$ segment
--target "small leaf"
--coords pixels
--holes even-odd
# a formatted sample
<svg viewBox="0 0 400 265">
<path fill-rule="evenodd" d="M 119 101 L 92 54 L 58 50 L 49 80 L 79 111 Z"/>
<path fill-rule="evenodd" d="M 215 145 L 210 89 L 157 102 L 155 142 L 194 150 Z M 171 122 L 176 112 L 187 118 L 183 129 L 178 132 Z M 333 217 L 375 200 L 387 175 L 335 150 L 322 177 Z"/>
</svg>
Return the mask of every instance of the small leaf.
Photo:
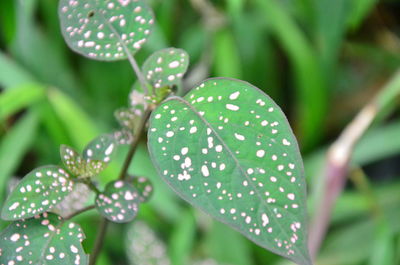
<svg viewBox="0 0 400 265">
<path fill-rule="evenodd" d="M 143 94 L 142 89 L 140 86 L 139 82 L 136 82 L 134 85 L 132 90 L 129 95 L 129 104 L 134 110 L 135 114 L 142 116 L 142 115 L 147 107 L 148 106 L 148 102 L 146 101 L 144 93 Z"/>
<path fill-rule="evenodd" d="M 139 196 L 140 201 L 142 202 L 146 202 L 149 200 L 153 193 L 153 186 L 151 182 L 148 178 L 142 177 L 134 177 L 133 180 L 133 186 L 137 189 Z"/>
<path fill-rule="evenodd" d="M 11 193 L 4 204 L 1 215 L 4 220 L 15 220 L 29 218 L 41 213 L 46 212 L 65 198 L 73 189 L 73 184 L 65 170 L 57 166 L 43 166 L 32 171 L 25 176 Z"/>
<path fill-rule="evenodd" d="M 137 125 L 140 120 L 142 115 L 143 115 L 143 111 L 139 109 L 135 109 L 131 107 L 132 108 L 121 108 L 115 111 L 114 115 L 122 127 L 124 127 L 128 129 L 133 132 L 134 129 Z"/>
<path fill-rule="evenodd" d="M 154 19 L 152 11 L 143 0 L 110 0 L 106 1 L 88 0 L 61 0 L 59 6 L 59 15 L 61 23 L 61 27 L 64 38 L 71 49 L 83 55 L 94 59 L 111 61 L 123 59 L 127 58 L 126 52 L 134 53 L 139 50 L 146 41 L 152 30 Z"/>
<path fill-rule="evenodd" d="M 119 130 L 118 130 L 113 133 L 113 136 L 116 142 L 117 143 L 121 145 L 130 144 L 131 144 L 133 140 L 133 136 L 132 132 L 124 128 L 123 128 Z"/>
<path fill-rule="evenodd" d="M 206 80 L 183 98 L 171 98 L 159 106 L 151 115 L 148 144 L 152 159 L 160 175 L 184 199 L 203 210 L 218 220 L 231 226 L 261 246 L 301 264 L 311 264 L 307 247 L 306 196 L 303 166 L 296 140 L 284 115 L 280 109 L 270 98 L 257 88 L 245 82 L 231 79 L 218 78 Z"/>
<path fill-rule="evenodd" d="M 181 49 L 172 48 L 168 48 L 156 52 L 151 55 L 144 63 L 142 69 L 146 79 L 147 79 L 154 88 L 171 87 L 179 84 L 188 67 L 189 61 L 189 56 L 185 51 Z"/>
<path fill-rule="evenodd" d="M 83 173 L 82 172 L 84 167 L 84 163 L 83 159 L 79 153 L 71 147 L 70 147 L 66 145 L 61 145 L 60 148 L 60 156 L 62 161 L 66 167 L 70 172 L 76 176 L 78 176 Z"/>
<path fill-rule="evenodd" d="M 96 160 L 87 159 L 83 159 L 81 155 L 75 150 L 73 148 L 66 145 L 60 145 L 60 155 L 62 160 L 64 164 L 71 173 L 78 177 L 83 178 L 92 177 L 97 175 L 104 170 L 107 164 L 102 161 Z"/>
<path fill-rule="evenodd" d="M 116 143 L 114 137 L 110 135 L 101 135 L 90 142 L 85 148 L 83 152 L 83 157 L 86 159 L 97 160 L 102 161 L 107 163 L 110 162 L 112 154 L 113 154 L 116 149 Z"/>
<path fill-rule="evenodd" d="M 138 211 L 139 205 L 139 195 L 135 188 L 130 184 L 123 181 L 120 180 L 111 182 L 106 186 L 105 191 L 97 195 L 95 202 L 97 210 L 105 217 L 111 221 L 119 223 L 123 223 L 128 222 L 132 220 L 136 217 Z"/>
<path fill-rule="evenodd" d="M 86 265 L 88 261 L 88 257 L 83 250 L 81 243 L 85 238 L 85 236 L 79 225 L 72 222 L 64 222 L 61 217 L 50 213 L 44 213 L 43 215 L 39 215 L 34 218 L 15 222 L 8 226 L 0 235 L 1 244 L 0 245 L 0 264 L 44 264 L 48 265 L 71 264 L 77 265 L 82 264 Z"/>
</svg>

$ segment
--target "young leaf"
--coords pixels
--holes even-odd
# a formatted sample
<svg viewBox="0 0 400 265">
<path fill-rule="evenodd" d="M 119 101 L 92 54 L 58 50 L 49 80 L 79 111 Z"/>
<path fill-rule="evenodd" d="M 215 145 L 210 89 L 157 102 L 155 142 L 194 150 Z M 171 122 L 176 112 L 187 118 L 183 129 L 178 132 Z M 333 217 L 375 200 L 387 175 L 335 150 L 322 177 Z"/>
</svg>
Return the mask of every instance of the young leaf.
<svg viewBox="0 0 400 265">
<path fill-rule="evenodd" d="M 303 166 L 296 140 L 284 115 L 280 109 L 270 98 L 257 88 L 245 82 L 231 79 L 218 78 L 206 80 L 183 98 L 171 98 L 159 106 L 151 115 L 148 145 L 151 156 L 159 173 L 181 197 L 221 221 L 236 229 L 261 246 L 301 264 L 311 264 L 307 248 L 306 195 Z"/>
<path fill-rule="evenodd" d="M 25 176 L 11 193 L 4 204 L 1 215 L 2 218 L 6 220 L 11 220 L 26 219 L 47 211 L 64 199 L 73 189 L 73 183 L 70 179 L 69 174 L 65 172 L 65 170 L 57 166 L 43 166 L 32 171 Z"/>
<path fill-rule="evenodd" d="M 104 170 L 107 165 L 105 162 L 99 160 L 83 159 L 81 155 L 75 150 L 73 148 L 66 145 L 60 145 L 60 155 L 62 160 L 64 164 L 71 173 L 78 177 L 82 178 L 91 177 L 97 175 Z"/>
<path fill-rule="evenodd" d="M 171 87 L 178 84 L 185 73 L 188 67 L 189 61 L 189 56 L 185 51 L 181 49 L 172 48 L 168 48 L 156 52 L 151 55 L 144 63 L 142 69 L 146 79 L 147 79 L 154 88 L 161 88 L 167 86 Z"/>
<path fill-rule="evenodd" d="M 151 182 L 148 178 L 142 177 L 134 177 L 133 180 L 133 186 L 138 190 L 139 198 L 141 202 L 147 202 L 150 198 L 152 196 L 153 190 L 153 186 Z"/>
<path fill-rule="evenodd" d="M 0 264 L 44 264 L 48 265 L 69 264 L 73 264 L 77 265 L 82 264 L 87 265 L 88 258 L 83 249 L 81 243 L 86 237 L 79 226 L 72 222 L 64 222 L 61 217 L 50 213 L 44 213 L 43 215 L 39 215 L 34 218 L 15 222 L 8 226 L 0 235 L 1 244 L 0 245 Z"/>
<path fill-rule="evenodd" d="M 132 143 L 133 139 L 133 135 L 131 131 L 124 128 L 121 129 L 116 131 L 114 131 L 113 136 L 116 142 L 117 143 L 121 145 L 130 144 Z"/>
<path fill-rule="evenodd" d="M 83 152 L 83 157 L 86 159 L 102 161 L 107 163 L 111 161 L 111 156 L 114 152 L 116 149 L 116 143 L 114 137 L 110 135 L 101 135 L 90 142 L 85 148 Z"/>
<path fill-rule="evenodd" d="M 111 221 L 119 223 L 123 223 L 128 222 L 132 220 L 136 217 L 138 211 L 139 205 L 139 195 L 135 188 L 130 184 L 123 181 L 120 180 L 111 182 L 106 186 L 105 191 L 97 195 L 95 202 L 97 210 L 105 217 Z"/>
<path fill-rule="evenodd" d="M 135 122 L 136 116 L 134 110 L 131 108 L 118 108 L 114 113 L 114 115 L 117 120 L 120 124 L 121 126 L 130 129 L 132 132 L 135 126 Z"/>
<path fill-rule="evenodd" d="M 147 108 L 148 102 L 146 101 L 144 93 L 143 94 L 142 89 L 140 86 L 139 82 L 136 82 L 134 85 L 132 90 L 129 95 L 129 105 L 134 109 L 134 113 L 137 115 L 142 116 L 143 113 L 146 108 Z"/>
<path fill-rule="evenodd" d="M 71 49 L 83 55 L 94 59 L 111 61 L 123 59 L 127 58 L 127 52 L 134 53 L 139 50 L 146 41 L 152 29 L 154 19 L 152 11 L 143 0 L 115 0 L 103 1 L 91 0 L 87 1 L 83 0 L 61 0 L 59 6 L 59 13 L 62 31 L 64 38 Z"/>
<path fill-rule="evenodd" d="M 79 153 L 71 147 L 70 147 L 66 145 L 61 145 L 60 148 L 60 156 L 62 161 L 66 167 L 70 172 L 76 176 L 77 176 L 81 175 L 84 167 L 84 163 L 83 159 Z"/>
</svg>

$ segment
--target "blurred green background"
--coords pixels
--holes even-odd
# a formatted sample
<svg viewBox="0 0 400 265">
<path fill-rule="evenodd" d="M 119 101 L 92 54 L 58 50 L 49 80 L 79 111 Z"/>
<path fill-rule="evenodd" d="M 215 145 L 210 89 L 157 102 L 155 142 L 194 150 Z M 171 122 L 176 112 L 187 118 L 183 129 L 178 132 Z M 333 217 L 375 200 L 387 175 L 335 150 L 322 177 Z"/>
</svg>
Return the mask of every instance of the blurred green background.
<svg viewBox="0 0 400 265">
<path fill-rule="evenodd" d="M 384 87 L 400 67 L 400 1 L 392 0 L 150 0 L 157 22 L 155 31 L 149 41 L 136 56 L 139 63 L 155 50 L 171 46 L 185 49 L 190 54 L 191 64 L 185 82 L 186 90 L 207 77 L 222 76 L 246 80 L 265 91 L 282 107 L 294 129 L 303 153 L 309 189 L 309 211 L 311 217 L 318 197 L 318 184 L 321 180 L 326 150 L 356 113 Z M 59 144 L 68 144 L 81 151 L 87 142 L 101 133 L 110 132 L 118 126 L 112 114 L 114 110 L 127 104 L 127 98 L 135 78 L 128 62 L 124 61 L 111 63 L 92 61 L 71 52 L 62 39 L 57 16 L 57 0 L 1 0 L 0 8 L 0 206 L 11 184 L 35 167 L 48 164 L 59 164 Z M 388 104 L 356 147 L 346 188 L 336 203 L 327 235 L 317 259 L 317 264 L 356 264 L 387 265 L 400 264 L 400 118 L 398 93 L 393 93 Z M 111 225 L 98 265 L 116 264 L 231 265 L 288 264 L 283 259 L 255 245 L 236 232 L 213 220 L 181 200 L 159 179 L 150 163 L 144 140 L 130 168 L 130 173 L 150 177 L 155 187 L 154 195 L 150 202 L 142 207 L 136 224 Z M 86 233 L 85 249 L 90 252 L 96 233 L 98 217 L 93 210 L 77 218 Z M 121 147 L 118 157 L 99 179 L 101 185 L 116 177 L 127 150 Z M 8 224 L 0 221 L 0 228 Z"/>
</svg>

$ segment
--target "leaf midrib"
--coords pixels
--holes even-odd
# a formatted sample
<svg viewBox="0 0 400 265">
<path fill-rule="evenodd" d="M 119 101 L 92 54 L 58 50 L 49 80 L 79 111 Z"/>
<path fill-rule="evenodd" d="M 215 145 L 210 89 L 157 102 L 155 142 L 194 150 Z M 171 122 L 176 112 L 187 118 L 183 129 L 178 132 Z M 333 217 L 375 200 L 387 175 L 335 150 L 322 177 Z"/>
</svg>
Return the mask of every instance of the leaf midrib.
<svg viewBox="0 0 400 265">
<path fill-rule="evenodd" d="M 183 98 L 179 97 L 172 97 L 167 100 L 168 101 L 176 100 L 186 105 L 191 110 L 195 113 L 204 124 L 209 127 L 218 139 L 226 149 L 232 158 L 239 169 L 248 181 L 255 191 L 259 200 L 261 203 L 273 218 L 275 222 L 276 223 L 277 223 L 280 229 L 285 235 L 289 239 L 288 234 L 279 221 L 269 208 L 269 207 L 264 201 L 256 185 L 252 182 L 250 177 L 248 175 L 243 169 L 239 161 L 235 156 L 231 150 L 217 132 L 212 126 L 204 117 L 200 115 L 196 108 Z M 301 255 L 304 261 L 309 260 L 303 256 L 303 252 L 296 246 L 298 245 L 293 245 L 295 248 Z M 288 254 L 287 257 L 291 257 Z"/>
</svg>

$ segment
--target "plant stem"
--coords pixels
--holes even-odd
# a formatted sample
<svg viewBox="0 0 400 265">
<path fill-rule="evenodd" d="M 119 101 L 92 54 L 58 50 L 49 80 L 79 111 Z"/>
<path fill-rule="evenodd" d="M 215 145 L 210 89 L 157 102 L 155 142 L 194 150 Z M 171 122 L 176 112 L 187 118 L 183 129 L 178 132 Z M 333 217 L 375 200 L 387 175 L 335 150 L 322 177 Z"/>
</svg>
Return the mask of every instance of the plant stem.
<svg viewBox="0 0 400 265">
<path fill-rule="evenodd" d="M 90 178 L 83 178 L 81 179 L 77 179 L 77 182 L 87 185 L 89 188 L 91 190 L 97 194 L 101 193 L 100 192 L 100 191 L 97 187 L 92 181 Z"/>
<path fill-rule="evenodd" d="M 66 220 L 72 219 L 74 217 L 82 213 L 95 208 L 95 205 L 90 205 L 88 206 L 83 208 L 63 218 Z"/>
<path fill-rule="evenodd" d="M 148 119 L 149 119 L 151 112 L 151 108 L 149 108 L 145 110 L 145 111 L 139 125 L 133 138 L 133 140 L 126 158 L 119 176 L 119 179 L 123 180 L 126 176 L 129 166 L 138 146 L 146 124 Z"/>
<path fill-rule="evenodd" d="M 135 59 L 128 48 L 127 47 L 119 34 L 115 29 L 110 23 L 106 23 L 107 25 L 110 29 L 117 37 L 132 67 L 146 95 L 148 95 L 148 88 L 149 88 L 148 84 L 137 63 Z M 107 20 L 103 17 L 106 22 Z"/>
<path fill-rule="evenodd" d="M 102 247 L 105 236 L 107 229 L 109 223 L 107 219 L 103 218 L 102 217 L 99 226 L 97 238 L 96 238 L 92 253 L 91 254 L 90 258 L 89 265 L 95 265 L 99 254 Z"/>
<path fill-rule="evenodd" d="M 150 116 L 153 107 L 151 104 L 150 107 L 146 109 L 144 114 L 141 119 L 139 126 L 137 129 L 129 151 L 122 167 L 119 177 L 122 181 L 126 177 L 129 166 L 134 155 L 136 151 L 147 122 Z M 102 218 L 98 230 L 99 232 L 95 242 L 91 256 L 89 265 L 95 265 L 98 256 L 102 247 L 105 235 L 109 222 L 104 218 Z"/>
<path fill-rule="evenodd" d="M 323 187 L 319 188 L 323 198 L 318 199 L 318 204 L 310 226 L 309 247 L 312 259 L 315 259 L 327 230 L 333 207 L 338 197 L 344 188 L 348 173 L 350 161 L 356 144 L 379 114 L 391 105 L 400 95 L 400 71 L 398 71 L 391 80 L 356 116 L 346 127 L 338 138 L 330 147 L 326 155 L 326 161 L 323 178 Z"/>
</svg>

